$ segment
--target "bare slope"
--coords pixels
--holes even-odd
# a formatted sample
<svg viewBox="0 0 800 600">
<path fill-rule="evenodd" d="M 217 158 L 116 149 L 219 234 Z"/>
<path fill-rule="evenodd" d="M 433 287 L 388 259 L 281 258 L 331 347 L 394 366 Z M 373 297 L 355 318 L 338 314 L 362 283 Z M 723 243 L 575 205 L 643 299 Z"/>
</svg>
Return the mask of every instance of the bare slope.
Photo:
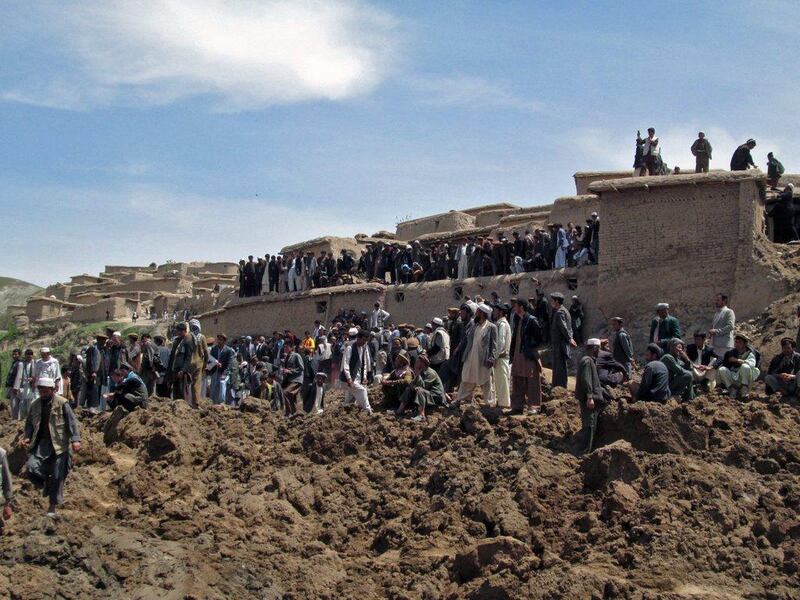
<svg viewBox="0 0 800 600">
<path fill-rule="evenodd" d="M 16 279 L 5 277 L 0 277 L 0 315 L 4 314 L 9 306 L 14 305 L 24 305 L 29 297 L 43 290 L 39 286 Z"/>
<path fill-rule="evenodd" d="M 572 398 L 560 394 L 547 402 L 545 417 L 523 420 L 468 408 L 418 424 L 379 413 L 371 417 L 333 405 L 323 416 L 283 420 L 250 399 L 243 412 L 204 408 L 195 412 L 181 402 L 157 401 L 144 412 L 84 419 L 85 445 L 66 488 L 68 505 L 56 524 L 42 516 L 44 502 L 27 484 L 16 478 L 20 511 L 10 524 L 14 534 L 0 538 L 0 597 L 53 598 L 102 598 L 416 599 L 595 598 L 795 598 L 800 555 L 800 441 L 798 408 L 760 400 L 743 405 L 718 396 L 701 398 L 685 406 L 616 403 L 609 408 L 598 450 L 586 458 L 574 455 L 579 418 Z M 20 431 L 3 414 L 0 421 L 0 441 L 8 449 Z M 22 456 L 13 451 L 12 466 L 18 470 Z"/>
</svg>

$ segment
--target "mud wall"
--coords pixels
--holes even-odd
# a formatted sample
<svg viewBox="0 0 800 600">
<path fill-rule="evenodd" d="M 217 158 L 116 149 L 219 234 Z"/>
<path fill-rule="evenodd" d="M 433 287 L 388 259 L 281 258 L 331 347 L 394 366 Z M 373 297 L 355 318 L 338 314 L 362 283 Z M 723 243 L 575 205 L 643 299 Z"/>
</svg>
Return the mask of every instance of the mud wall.
<svg viewBox="0 0 800 600">
<path fill-rule="evenodd" d="M 768 254 L 776 252 L 763 236 L 762 174 L 680 175 L 667 178 L 650 177 L 593 184 L 591 191 L 600 194 L 602 222 L 598 289 L 601 309 L 610 316 L 612 312 L 626 318 L 639 351 L 643 347 L 656 302 L 669 302 L 685 333 L 709 328 L 714 312 L 712 301 L 717 292 L 727 293 L 739 321 L 755 317 L 769 303 L 786 293 L 786 281 L 775 268 L 777 256 L 771 264 Z"/>
<path fill-rule="evenodd" d="M 515 209 L 509 208 L 502 209 L 497 209 L 489 210 L 479 213 L 475 218 L 475 227 L 483 227 L 498 224 L 501 218 L 511 214 L 515 212 Z"/>
<path fill-rule="evenodd" d="M 113 292 L 126 292 L 131 291 L 154 292 L 187 293 L 191 291 L 192 287 L 191 281 L 177 277 L 170 277 L 168 278 L 156 278 L 144 280 L 121 283 L 109 287 L 104 291 Z"/>
<path fill-rule="evenodd" d="M 413 240 L 424 234 L 457 231 L 468 229 L 475 227 L 475 217 L 466 213 L 455 211 L 399 223 L 396 230 L 396 238 L 399 240 Z"/>
<path fill-rule="evenodd" d="M 383 301 L 384 288 L 379 285 L 367 285 L 363 286 L 341 286 L 308 292 L 277 296 L 263 296 L 251 298 L 236 298 L 224 309 L 203 314 L 198 317 L 202 323 L 204 331 L 213 335 L 217 332 L 223 332 L 230 336 L 235 336 L 259 334 L 269 335 L 272 331 L 289 329 L 297 333 L 311 328 L 315 319 L 329 323 L 341 309 L 370 310 L 376 301 Z"/>
<path fill-rule="evenodd" d="M 312 252 L 315 256 L 319 256 L 320 252 L 331 252 L 335 258 L 340 256 L 342 250 L 346 250 L 357 257 L 360 255 L 360 251 L 362 247 L 354 238 L 334 237 L 323 237 L 284 247 L 281 251 L 281 254 L 300 251 L 304 253 Z"/>
<path fill-rule="evenodd" d="M 600 204 L 599 199 L 596 195 L 587 194 L 583 195 L 561 197 L 555 200 L 550 216 L 550 223 L 560 223 L 565 227 L 570 221 L 577 225 L 584 226 L 586 219 L 590 218 L 592 212 L 599 212 Z"/>
<path fill-rule="evenodd" d="M 576 191 L 576 195 L 584 195 L 588 193 L 589 186 L 592 182 L 616 179 L 633 178 L 633 169 L 632 169 L 625 171 L 606 171 L 584 172 L 578 172 L 573 175 L 575 181 Z"/>
<path fill-rule="evenodd" d="M 75 322 L 90 323 L 108 320 L 129 319 L 135 309 L 140 313 L 138 302 L 122 298 L 105 298 L 92 305 L 83 305 L 75 308 L 70 317 L 71 321 Z"/>
</svg>

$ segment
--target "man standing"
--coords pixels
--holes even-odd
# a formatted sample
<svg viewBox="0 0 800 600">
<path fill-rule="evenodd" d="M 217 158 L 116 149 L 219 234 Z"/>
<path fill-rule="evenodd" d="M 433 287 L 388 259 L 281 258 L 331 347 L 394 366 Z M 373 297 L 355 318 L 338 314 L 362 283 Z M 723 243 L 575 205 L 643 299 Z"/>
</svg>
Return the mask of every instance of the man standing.
<svg viewBox="0 0 800 600">
<path fill-rule="evenodd" d="M 300 396 L 303 384 L 305 369 L 303 360 L 299 353 L 295 351 L 295 344 L 293 340 L 287 338 L 284 343 L 283 352 L 285 359 L 284 365 L 281 369 L 283 382 L 282 387 L 284 402 L 285 416 L 291 416 L 297 412 L 297 401 Z"/>
<path fill-rule="evenodd" d="M 552 381 L 553 387 L 567 387 L 568 378 L 567 369 L 567 363 L 570 357 L 570 348 L 577 347 L 573 334 L 571 319 L 569 312 L 563 305 L 565 296 L 559 292 L 550 293 L 550 304 L 552 311 L 552 315 L 550 335 L 551 343 Z"/>
<path fill-rule="evenodd" d="M 504 409 L 511 407 L 510 396 L 510 379 L 511 375 L 510 366 L 511 330 L 507 317 L 511 307 L 504 303 L 495 303 L 493 310 L 494 323 L 497 328 L 497 345 L 498 349 L 497 360 L 493 368 L 493 373 L 497 406 Z"/>
<path fill-rule="evenodd" d="M 59 361 L 51 355 L 50 347 L 43 347 L 40 351 L 41 358 L 37 360 L 34 366 L 33 378 L 36 382 L 41 378 L 48 378 L 54 381 L 58 393 L 63 393 L 63 384 Z"/>
<path fill-rule="evenodd" d="M 767 166 L 767 183 L 771 190 L 777 190 L 777 187 L 780 177 L 784 174 L 785 170 L 782 164 L 778 159 L 774 157 L 773 153 L 769 152 L 767 156 L 768 157 Z"/>
<path fill-rule="evenodd" d="M 55 393 L 56 382 L 52 378 L 42 377 L 37 382 L 38 396 L 33 402 L 26 422 L 23 438 L 19 443 L 20 447 L 28 449 L 29 453 L 27 464 L 30 477 L 35 485 L 41 485 L 45 496 L 49 496 L 48 516 L 54 517 L 57 507 L 63 504 L 63 490 L 65 481 L 71 466 L 71 452 L 79 452 L 81 448 L 81 439 L 77 421 L 67 399 Z"/>
<path fill-rule="evenodd" d="M 741 145 L 737 148 L 732 156 L 730 164 L 730 171 L 743 171 L 755 166 L 751 153 L 751 150 L 756 147 L 756 141 L 751 138 L 746 143 Z"/>
<path fill-rule="evenodd" d="M 154 337 L 160 364 L 163 370 L 167 369 L 170 361 L 171 352 L 170 348 L 166 346 L 166 341 L 164 337 L 159 335 Z M 156 394 L 160 397 L 166 398 L 170 397 L 170 389 L 168 373 L 162 371 L 156 383 Z"/>
<path fill-rule="evenodd" d="M 622 317 L 612 317 L 609 321 L 609 328 L 611 331 L 610 342 L 612 350 L 612 356 L 616 361 L 625 367 L 627 374 L 630 379 L 632 367 L 635 363 L 634 353 L 630 336 L 623 326 L 624 324 Z"/>
<path fill-rule="evenodd" d="M 709 164 L 712 156 L 712 148 L 710 143 L 706 138 L 704 132 L 698 132 L 698 139 L 691 145 L 691 151 L 696 160 L 696 164 L 695 173 L 707 173 L 709 170 Z"/>
<path fill-rule="evenodd" d="M 728 307 L 728 296 L 719 292 L 714 299 L 714 304 L 717 311 L 714 316 L 712 322 L 712 327 L 709 331 L 709 336 L 711 339 L 711 346 L 716 356 L 721 357 L 729 350 L 733 347 L 733 338 L 735 326 L 735 314 L 733 310 Z"/>
<path fill-rule="evenodd" d="M 99 412 L 100 406 L 100 399 L 101 389 L 104 383 L 103 376 L 104 371 L 103 366 L 103 358 L 101 349 L 104 347 L 108 338 L 102 334 L 96 334 L 94 343 L 88 346 L 83 366 L 84 372 L 83 389 L 81 393 L 82 406 L 93 412 Z"/>
<path fill-rule="evenodd" d="M 140 367 L 138 372 L 146 387 L 148 396 L 153 394 L 157 377 L 155 356 L 157 355 L 157 349 L 151 338 L 151 334 L 143 333 L 141 337 L 140 348 Z"/>
<path fill-rule="evenodd" d="M 600 349 L 600 340 L 596 338 L 590 338 L 586 343 L 585 355 L 581 358 L 576 376 L 575 396 L 580 405 L 582 426 L 582 438 L 585 442 L 583 452 L 588 453 L 592 451 L 599 417 L 607 404 L 603 395 L 603 391 L 595 361 Z"/>
<path fill-rule="evenodd" d="M 364 410 L 371 415 L 372 411 L 368 397 L 369 374 L 372 369 L 372 362 L 367 345 L 369 335 L 367 331 L 352 328 L 349 332 L 349 336 L 356 339 L 346 346 L 342 362 L 341 378 L 347 386 L 344 404 L 354 404 L 359 408 Z"/>
<path fill-rule="evenodd" d="M 643 140 L 637 137 L 637 145 L 641 145 L 642 149 L 642 157 L 647 170 L 647 175 L 654 175 L 658 174 L 658 166 L 660 155 L 659 139 L 655 135 L 655 129 L 651 127 L 648 130 L 648 137 Z"/>
<path fill-rule="evenodd" d="M 774 357 L 769 364 L 768 373 L 765 378 L 766 392 L 769 395 L 776 393 L 780 393 L 782 397 L 788 397 L 797 396 L 797 376 L 800 371 L 800 354 L 796 350 L 795 342 L 792 338 L 786 337 L 781 340 L 781 353 Z"/>
<path fill-rule="evenodd" d="M 7 376 L 5 386 L 6 396 L 10 401 L 12 398 L 12 391 L 14 378 L 19 364 L 21 363 L 21 353 L 20 349 L 12 349 L 11 362 Z"/>
<path fill-rule="evenodd" d="M 12 393 L 16 398 L 17 420 L 26 420 L 30 406 L 36 394 L 35 389 L 35 382 L 34 371 L 35 365 L 33 357 L 33 351 L 30 349 L 25 349 L 24 357 L 17 370 L 12 388 Z M 14 406 L 12 403 L 12 419 L 14 415 Z"/>
<path fill-rule="evenodd" d="M 206 364 L 197 360 L 198 354 L 197 341 L 195 337 L 189 330 L 187 323 L 181 322 L 176 325 L 176 336 L 173 341 L 171 354 L 168 367 L 168 373 L 173 387 L 172 392 L 173 399 L 184 399 L 191 407 L 196 408 L 200 396 L 195 394 L 195 381 L 199 381 Z"/>
<path fill-rule="evenodd" d="M 528 311 L 528 302 L 522 298 L 514 301 L 514 327 L 511 339 L 510 352 L 512 385 L 511 396 L 511 414 L 522 414 L 527 409 L 530 414 L 536 414 L 540 411 L 541 401 L 541 379 L 542 369 L 538 349 L 543 340 L 541 327 L 535 316 L 531 315 Z"/>
<path fill-rule="evenodd" d="M 14 383 L 18 373 L 22 368 L 21 351 L 15 348 L 12 352 L 12 362 L 7 375 L 5 389 L 6 387 L 6 396 L 9 400 L 10 404 L 12 419 L 17 420 L 21 420 L 18 415 L 18 403 L 14 389 Z"/>
<path fill-rule="evenodd" d="M 210 354 L 216 362 L 211 373 L 211 379 L 210 394 L 211 400 L 214 405 L 220 405 L 226 403 L 229 378 L 229 369 L 231 362 L 234 358 L 235 354 L 232 348 L 227 345 L 227 336 L 219 333 L 216 337 L 216 343 L 210 351 Z"/>
<path fill-rule="evenodd" d="M 483 402 L 490 406 L 495 404 L 492 379 L 493 369 L 497 361 L 498 352 L 497 343 L 497 327 L 489 321 L 492 310 L 488 305 L 482 303 L 477 305 L 473 327 L 470 331 L 464 349 L 464 359 L 457 399 L 458 404 L 471 401 L 476 387 L 481 387 L 483 395 Z"/>
<path fill-rule="evenodd" d="M 383 329 L 385 323 L 390 317 L 390 313 L 382 309 L 380 302 L 375 302 L 374 307 L 369 319 L 369 329 L 372 330 L 376 328 Z"/>
<path fill-rule="evenodd" d="M 662 351 L 668 351 L 669 341 L 675 338 L 680 338 L 681 334 L 679 321 L 673 316 L 669 314 L 670 308 L 669 304 L 663 302 L 656 305 L 656 315 L 651 322 L 649 337 L 649 342 L 658 344 L 662 349 Z"/>
<path fill-rule="evenodd" d="M 437 317 L 432 320 L 431 324 L 435 328 L 429 339 L 429 346 L 427 352 L 431 368 L 437 371 L 442 364 L 450 357 L 450 337 L 444 326 L 444 322 L 441 318 Z"/>
<path fill-rule="evenodd" d="M 5 525 L 4 522 L 13 516 L 13 500 L 12 477 L 7 458 L 7 454 L 4 448 L 0 448 L 0 488 L 3 498 L 3 508 L 0 517 L 0 537 L 4 534 Z"/>
</svg>

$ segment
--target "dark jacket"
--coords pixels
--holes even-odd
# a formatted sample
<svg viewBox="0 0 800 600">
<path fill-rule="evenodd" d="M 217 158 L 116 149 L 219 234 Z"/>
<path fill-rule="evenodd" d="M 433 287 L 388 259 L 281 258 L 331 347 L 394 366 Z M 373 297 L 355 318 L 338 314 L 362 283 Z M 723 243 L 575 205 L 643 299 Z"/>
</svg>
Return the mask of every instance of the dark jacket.
<svg viewBox="0 0 800 600">
<path fill-rule="evenodd" d="M 784 355 L 780 353 L 771 359 L 768 369 L 768 374 L 780 374 L 784 373 L 789 374 L 798 374 L 800 371 L 800 353 L 795 351 L 789 359 L 790 360 L 784 362 Z"/>
<path fill-rule="evenodd" d="M 711 364 L 716 358 L 714 354 L 713 349 L 709 347 L 705 347 L 700 354 L 700 364 L 707 366 Z M 692 362 L 694 364 L 698 357 L 699 349 L 695 343 L 687 345 L 686 350 L 687 355 Z"/>
<path fill-rule="evenodd" d="M 730 166 L 730 171 L 736 171 L 747 170 L 748 166 L 755 166 L 750 150 L 745 143 L 737 148 L 732 156 Z"/>
<path fill-rule="evenodd" d="M 637 393 L 636 399 L 650 401 L 665 402 L 670 398 L 669 381 L 669 375 L 668 370 L 665 364 L 659 360 L 655 360 L 648 363 L 645 367 L 640 386 Z"/>
<path fill-rule="evenodd" d="M 520 347 L 521 351 L 525 358 L 531 361 L 539 359 L 538 348 L 542 340 L 542 332 L 540 322 L 532 315 L 526 312 L 521 318 L 521 324 L 517 328 L 517 320 L 521 317 L 516 317 L 512 331 L 511 345 L 510 350 L 510 362 L 513 362 L 514 358 L 515 350 L 517 346 L 517 337 L 518 329 L 522 334 L 522 338 Z"/>
</svg>

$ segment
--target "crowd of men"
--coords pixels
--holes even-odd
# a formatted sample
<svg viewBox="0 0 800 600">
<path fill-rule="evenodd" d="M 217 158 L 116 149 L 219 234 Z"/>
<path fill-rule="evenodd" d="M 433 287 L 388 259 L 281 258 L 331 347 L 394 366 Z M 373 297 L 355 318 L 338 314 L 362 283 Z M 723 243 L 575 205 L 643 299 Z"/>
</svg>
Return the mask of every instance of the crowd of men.
<svg viewBox="0 0 800 600">
<path fill-rule="evenodd" d="M 543 386 L 567 388 L 571 353 L 579 346 L 584 308 L 577 296 L 567 308 L 563 294 L 538 289 L 534 298 L 473 297 L 420 327 L 395 321 L 378 302 L 371 311 L 342 311 L 328 326 L 318 321 L 300 336 L 288 331 L 230 340 L 222 333 L 207 341 L 197 320 L 177 323 L 173 340 L 105 330 L 72 357 L 64 370 L 46 347 L 34 361 L 32 350 L 14 351 L 14 361 L 6 382 L 12 417 L 25 423 L 21 445 L 29 450 L 28 473 L 49 499 L 49 515 L 63 502 L 63 486 L 71 465 L 70 453 L 80 451 L 80 434 L 76 410 L 83 419 L 112 408 L 133 411 L 145 407 L 152 396 L 181 399 L 196 408 L 204 397 L 216 406 L 237 407 L 247 397 L 257 397 L 285 416 L 324 412 L 326 392 L 334 385 L 344 391 L 343 403 L 371 413 L 370 389 L 379 385 L 382 408 L 399 416 L 411 411 L 413 420 L 425 420 L 430 411 L 471 403 L 480 388 L 482 403 L 515 414 L 537 415 L 541 409 Z M 716 294 L 707 329 L 694 332 L 690 345 L 683 342 L 681 325 L 666 303 L 657 304 L 642 365 L 638 365 L 632 341 L 620 316 L 608 320 L 608 337 L 585 340 L 575 376 L 575 396 L 580 406 L 583 425 L 581 447 L 591 452 L 601 414 L 618 389 L 632 401 L 666 402 L 670 397 L 689 402 L 698 392 L 719 389 L 734 399 L 748 400 L 753 384 L 761 378 L 761 356 L 747 335 L 736 329 L 736 319 L 725 294 Z M 781 339 L 781 353 L 771 359 L 763 377 L 767 393 L 796 398 L 800 359 L 795 338 Z M 5 453 L 0 451 L 0 481 L 10 516 L 12 497 Z M 546 357 L 553 375 L 547 382 L 542 358 Z"/>
<path fill-rule="evenodd" d="M 320 252 L 317 257 L 311 252 L 290 252 L 284 255 L 271 255 L 239 261 L 239 296 L 245 297 L 305 290 L 350 282 L 355 276 L 361 280 L 395 284 L 520 273 L 596 263 L 598 259 L 600 227 L 599 215 L 594 211 L 586 220 L 585 225 L 550 223 L 545 227 L 513 232 L 510 239 L 500 232 L 497 237 L 471 237 L 452 243 L 441 242 L 424 245 L 417 240 L 406 243 L 386 241 L 366 244 L 358 259 L 345 249 L 337 259 L 329 252 Z"/>
</svg>

